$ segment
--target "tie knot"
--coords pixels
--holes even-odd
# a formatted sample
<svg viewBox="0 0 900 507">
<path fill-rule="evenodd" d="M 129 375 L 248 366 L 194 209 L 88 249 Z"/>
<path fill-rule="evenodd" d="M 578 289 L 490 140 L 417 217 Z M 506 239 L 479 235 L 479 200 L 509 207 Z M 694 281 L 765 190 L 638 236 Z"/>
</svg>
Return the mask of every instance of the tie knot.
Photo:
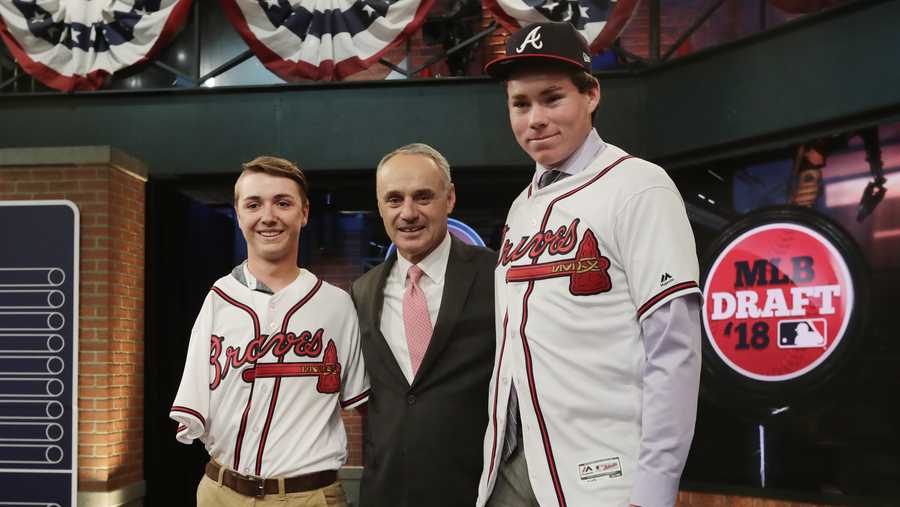
<svg viewBox="0 0 900 507">
<path fill-rule="evenodd" d="M 417 285 L 424 272 L 421 268 L 416 265 L 411 265 L 408 271 L 408 276 L 412 284 Z"/>
<path fill-rule="evenodd" d="M 544 172 L 539 179 L 538 188 L 543 188 L 548 185 L 557 181 L 558 180 L 568 176 L 568 174 L 558 170 L 552 169 Z"/>
</svg>

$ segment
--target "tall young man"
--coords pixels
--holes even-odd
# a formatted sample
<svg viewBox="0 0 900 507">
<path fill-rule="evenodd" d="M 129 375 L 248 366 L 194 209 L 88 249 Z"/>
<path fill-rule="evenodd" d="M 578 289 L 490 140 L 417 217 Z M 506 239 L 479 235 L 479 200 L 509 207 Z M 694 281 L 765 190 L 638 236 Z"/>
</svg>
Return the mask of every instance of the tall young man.
<svg viewBox="0 0 900 507">
<path fill-rule="evenodd" d="M 536 23 L 510 36 L 505 55 L 488 64 L 486 71 L 505 81 L 510 124 L 517 142 L 535 162 L 534 178 L 512 205 L 507 218 L 495 281 L 497 308 L 497 357 L 489 391 L 489 422 L 484 445 L 484 467 L 477 506 L 673 506 L 693 433 L 700 368 L 698 265 L 693 237 L 682 199 L 664 170 L 601 140 L 591 123 L 601 95 L 598 81 L 590 73 L 590 56 L 586 42 L 569 23 Z"/>
<path fill-rule="evenodd" d="M 260 157 L 244 165 L 235 185 L 234 202 L 239 225 L 247 244 L 248 258 L 228 275 L 216 281 L 207 296 L 193 327 L 183 378 L 169 416 L 179 423 L 176 438 L 185 444 L 200 438 L 211 457 L 197 491 L 198 506 L 254 506 L 305 507 L 347 506 L 336 472 L 346 460 L 346 435 L 339 411 L 359 406 L 367 401 L 369 388 L 360 349 L 358 323 L 349 295 L 298 266 L 300 232 L 310 216 L 306 180 L 300 169 L 289 161 L 272 157 Z"/>
</svg>

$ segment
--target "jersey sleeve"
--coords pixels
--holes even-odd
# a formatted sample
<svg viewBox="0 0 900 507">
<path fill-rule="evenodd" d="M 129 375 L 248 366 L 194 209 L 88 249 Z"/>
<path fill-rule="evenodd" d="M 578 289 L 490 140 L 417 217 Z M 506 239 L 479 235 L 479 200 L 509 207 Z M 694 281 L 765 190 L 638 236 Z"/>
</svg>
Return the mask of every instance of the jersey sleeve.
<svg viewBox="0 0 900 507">
<path fill-rule="evenodd" d="M 170 411 L 170 418 L 177 422 L 176 439 L 180 442 L 189 444 L 195 439 L 203 437 L 206 432 L 210 395 L 210 349 L 212 337 L 213 305 L 212 291 L 207 296 L 192 329 L 184 370 L 180 385 Z"/>
<path fill-rule="evenodd" d="M 345 312 L 348 323 L 344 327 L 347 331 L 346 341 L 347 345 L 347 354 L 344 366 L 341 372 L 341 384 L 340 403 L 342 408 L 346 410 L 354 408 L 367 402 L 370 391 L 370 386 L 361 349 L 360 333 L 356 311 L 348 296 Z"/>
<path fill-rule="evenodd" d="M 683 201 L 672 184 L 654 186 L 644 189 L 629 198 L 618 212 L 616 222 L 616 233 L 632 299 L 637 309 L 637 318 L 641 321 L 662 305 L 675 298 L 692 293 L 699 293 L 698 279 L 699 269 L 694 239 Z"/>
</svg>

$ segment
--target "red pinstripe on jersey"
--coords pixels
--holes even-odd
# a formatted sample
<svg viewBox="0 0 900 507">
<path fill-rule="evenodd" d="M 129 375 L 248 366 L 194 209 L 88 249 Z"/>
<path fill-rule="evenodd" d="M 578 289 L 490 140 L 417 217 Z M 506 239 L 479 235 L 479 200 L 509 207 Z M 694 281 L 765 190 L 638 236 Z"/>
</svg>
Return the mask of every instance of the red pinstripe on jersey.
<svg viewBox="0 0 900 507">
<path fill-rule="evenodd" d="M 495 379 L 495 388 L 492 411 L 492 430 L 493 434 L 490 465 L 488 473 L 488 478 L 493 472 L 497 447 L 497 399 L 499 391 L 499 386 L 500 382 L 499 373 L 501 369 L 503 357 L 505 349 L 506 339 L 506 332 L 508 320 L 508 312 L 504 314 L 503 329 L 503 335 L 501 343 L 501 348 L 497 365 L 495 369 L 497 375 Z"/>
<path fill-rule="evenodd" d="M 205 419 L 198 411 L 191 409 L 187 407 L 179 406 L 172 406 L 169 412 L 179 412 L 187 414 L 197 419 L 205 429 L 206 424 Z M 179 432 L 183 430 L 185 426 L 179 426 L 177 431 Z"/>
<path fill-rule="evenodd" d="M 371 391 L 372 390 L 367 390 L 362 393 L 356 396 L 344 401 L 340 402 L 341 408 L 345 408 L 354 404 L 368 397 Z"/>
<path fill-rule="evenodd" d="M 252 383 L 250 393 L 245 408 L 243 412 L 235 445 L 233 465 L 233 470 L 238 470 L 240 465 L 241 450 L 252 400 L 255 383 Z M 260 326 L 259 319 L 253 309 L 228 295 L 224 291 L 218 287 L 213 286 L 211 290 L 228 303 L 246 312 L 252 318 L 254 332 L 253 338 L 260 336 Z M 255 364 L 256 360 L 251 363 Z"/>
<path fill-rule="evenodd" d="M 640 307 L 637 311 L 637 316 L 639 320 L 643 314 L 657 303 L 670 295 L 683 290 L 693 289 L 698 287 L 698 283 L 691 281 L 683 282 L 672 286 L 664 290 L 651 298 Z"/>
</svg>

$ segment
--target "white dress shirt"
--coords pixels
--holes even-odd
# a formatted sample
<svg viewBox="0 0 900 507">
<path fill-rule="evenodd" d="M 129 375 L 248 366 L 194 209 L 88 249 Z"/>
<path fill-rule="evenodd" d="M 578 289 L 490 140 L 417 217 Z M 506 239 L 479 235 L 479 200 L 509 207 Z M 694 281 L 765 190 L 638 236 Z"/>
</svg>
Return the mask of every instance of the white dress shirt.
<svg viewBox="0 0 900 507">
<path fill-rule="evenodd" d="M 413 376 L 411 363 L 403 318 L 403 294 L 406 289 L 407 273 L 412 264 L 398 252 L 397 259 L 388 275 L 384 290 L 384 299 L 381 317 L 380 329 L 400 368 L 409 383 L 412 384 Z M 435 326 L 443 294 L 444 282 L 451 244 L 450 236 L 448 232 L 443 241 L 417 265 L 424 273 L 417 284 L 426 297 L 432 328 Z"/>
</svg>

